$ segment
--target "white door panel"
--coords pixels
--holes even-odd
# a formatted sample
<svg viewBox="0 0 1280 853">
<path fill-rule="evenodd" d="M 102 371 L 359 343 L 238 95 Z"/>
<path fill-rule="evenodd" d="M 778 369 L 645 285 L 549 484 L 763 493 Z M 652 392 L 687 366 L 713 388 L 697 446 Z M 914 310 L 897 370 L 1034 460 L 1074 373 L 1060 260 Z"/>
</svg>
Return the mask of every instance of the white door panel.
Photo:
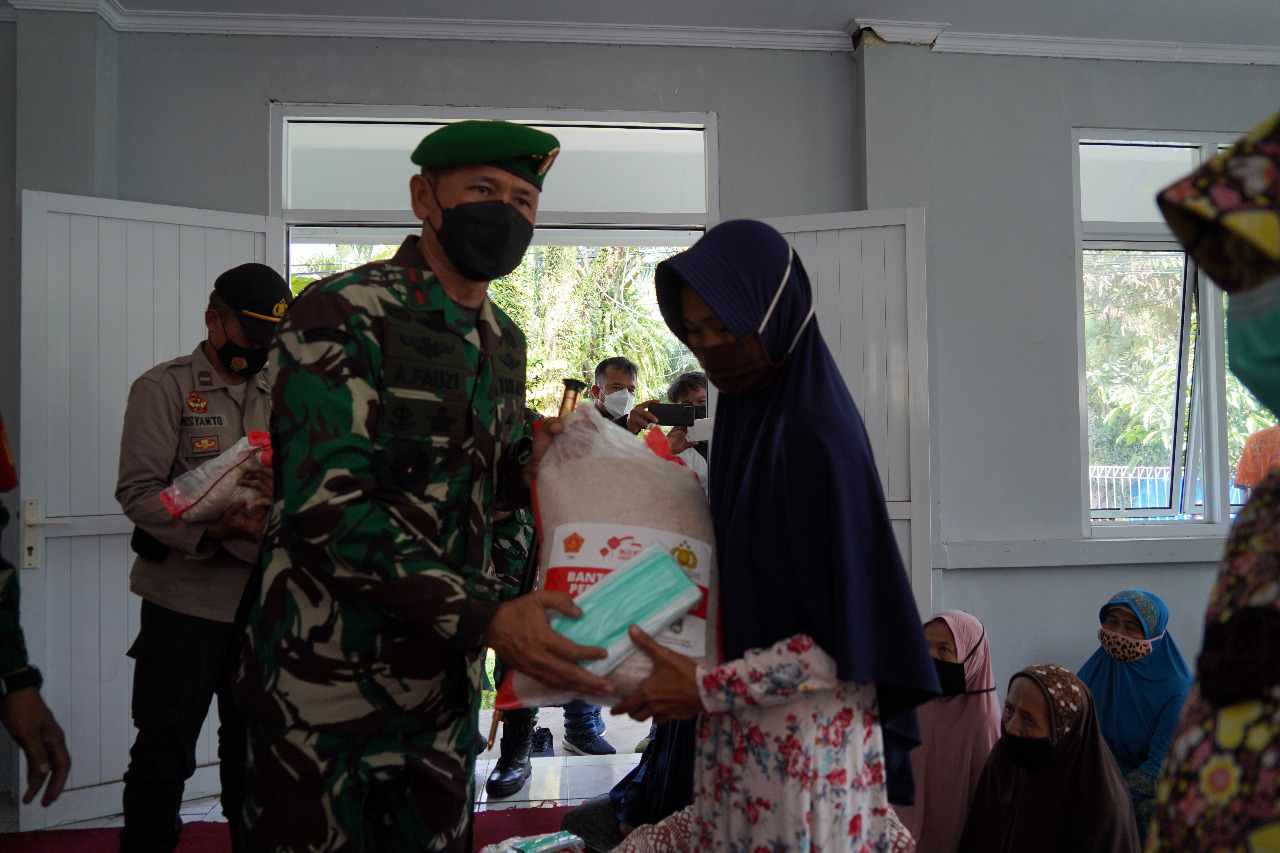
<svg viewBox="0 0 1280 853">
<path fill-rule="evenodd" d="M 920 209 L 814 215 L 769 220 L 789 241 L 803 261 L 812 285 L 819 327 L 849 389 L 862 414 L 901 551 L 922 616 L 932 613 L 930 530 L 928 360 L 925 278 L 924 214 Z"/>
<path fill-rule="evenodd" d="M 27 830 L 119 812 L 123 773 L 133 736 L 129 705 L 133 664 L 125 654 L 138 630 L 139 599 L 128 592 L 128 573 L 133 557 L 127 542 L 132 528 L 114 498 L 121 430 L 128 388 L 137 377 L 157 363 L 191 351 L 204 336 L 203 314 L 214 279 L 223 271 L 242 262 L 265 260 L 266 217 L 213 212 L 28 191 L 23 194 L 22 250 L 22 393 L 19 461 L 23 504 L 37 500 L 40 518 L 19 517 L 19 536 L 26 520 L 52 520 L 58 524 L 33 528 L 35 565 L 20 572 L 23 623 L 33 663 L 45 672 L 43 695 L 66 732 L 73 765 L 66 792 L 51 808 L 20 807 L 20 829 Z M 216 762 L 216 713 L 211 713 L 196 751 L 199 765 Z M 187 788 L 188 797 L 217 793 L 216 768 L 202 768 Z"/>
</svg>

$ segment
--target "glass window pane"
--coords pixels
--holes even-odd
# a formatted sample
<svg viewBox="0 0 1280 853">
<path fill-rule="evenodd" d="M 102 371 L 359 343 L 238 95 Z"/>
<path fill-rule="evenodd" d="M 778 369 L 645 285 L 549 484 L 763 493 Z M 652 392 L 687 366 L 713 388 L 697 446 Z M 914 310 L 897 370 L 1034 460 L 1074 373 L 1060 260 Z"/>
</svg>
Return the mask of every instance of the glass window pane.
<svg viewBox="0 0 1280 853">
<path fill-rule="evenodd" d="M 1226 391 L 1228 438 L 1228 467 L 1230 474 L 1230 497 L 1232 506 L 1239 506 L 1246 502 L 1252 489 L 1270 469 L 1280 462 L 1280 429 L 1276 425 L 1276 418 L 1228 370 L 1226 376 Z"/>
<path fill-rule="evenodd" d="M 604 358 L 622 354 L 638 365 L 636 400 L 666 400 L 666 388 L 679 373 L 701 370 L 691 352 L 673 336 L 660 316 L 653 279 L 656 264 L 685 248 L 681 245 L 536 245 L 530 248 L 519 268 L 490 285 L 489 297 L 525 331 L 528 347 L 527 405 L 549 415 L 557 412 L 566 375 L 589 381 L 595 367 Z M 295 293 L 313 280 L 393 254 L 409 230 L 390 228 L 294 227 L 289 232 L 289 270 Z M 655 242 L 664 238 L 662 233 L 653 233 Z"/>
<path fill-rule="evenodd" d="M 1185 146 L 1129 145 L 1082 143 L 1079 150 L 1080 164 L 1081 220 L 1087 221 L 1164 222 L 1155 202 L 1156 193 L 1193 170 L 1197 161 L 1197 148 Z"/>
<path fill-rule="evenodd" d="M 707 210 L 705 132 L 697 128 L 613 127 L 533 125 L 557 135 L 562 148 L 540 200 L 540 209 L 553 211 L 705 214 Z M 415 169 L 408 156 L 422 138 L 440 126 L 435 122 L 380 122 L 292 121 L 286 122 L 284 208 L 291 209 L 376 210 L 408 210 L 408 178 Z"/>
<path fill-rule="evenodd" d="M 1177 399 L 1183 348 L 1181 339 L 1184 274 L 1183 253 L 1116 250 L 1086 250 L 1083 254 L 1083 270 L 1090 497 L 1091 510 L 1117 510 L 1119 515 L 1133 515 L 1128 511 L 1163 509 L 1162 518 L 1172 513 L 1174 487 L 1180 487 L 1182 464 L 1175 464 L 1175 446 L 1185 440 L 1188 400 Z M 1156 513 L 1140 511 L 1139 516 L 1157 517 Z"/>
</svg>

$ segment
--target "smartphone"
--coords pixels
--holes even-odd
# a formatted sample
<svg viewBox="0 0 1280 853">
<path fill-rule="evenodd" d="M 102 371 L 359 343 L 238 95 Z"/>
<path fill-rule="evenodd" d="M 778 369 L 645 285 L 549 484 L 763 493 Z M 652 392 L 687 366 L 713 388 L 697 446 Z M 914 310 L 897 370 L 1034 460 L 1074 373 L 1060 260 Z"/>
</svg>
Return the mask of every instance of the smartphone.
<svg viewBox="0 0 1280 853">
<path fill-rule="evenodd" d="M 665 426 L 693 426 L 696 414 L 696 407 L 689 404 L 665 404 L 655 403 L 648 406 L 647 411 L 657 417 L 657 424 Z"/>
</svg>

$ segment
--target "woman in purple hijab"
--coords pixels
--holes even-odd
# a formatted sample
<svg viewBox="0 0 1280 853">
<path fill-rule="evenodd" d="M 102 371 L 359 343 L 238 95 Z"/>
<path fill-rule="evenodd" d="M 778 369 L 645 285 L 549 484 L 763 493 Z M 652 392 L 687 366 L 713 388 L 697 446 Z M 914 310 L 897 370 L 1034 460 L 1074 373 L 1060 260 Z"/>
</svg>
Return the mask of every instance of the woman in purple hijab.
<svg viewBox="0 0 1280 853">
<path fill-rule="evenodd" d="M 674 334 L 688 345 L 720 392 L 710 460 L 710 497 L 721 576 L 723 665 L 707 669 L 656 645 L 634 628 L 633 637 L 655 660 L 655 673 L 614 712 L 662 721 L 699 715 L 693 804 L 686 811 L 630 835 L 621 850 L 859 849 L 882 849 L 900 836 L 889 802 L 912 802 L 909 749 L 919 742 L 913 709 L 940 691 L 895 540 L 862 420 L 814 322 L 812 294 L 802 263 L 777 231 L 758 221 L 733 221 L 715 227 L 692 248 L 660 264 L 656 276 L 659 305 Z"/>
</svg>

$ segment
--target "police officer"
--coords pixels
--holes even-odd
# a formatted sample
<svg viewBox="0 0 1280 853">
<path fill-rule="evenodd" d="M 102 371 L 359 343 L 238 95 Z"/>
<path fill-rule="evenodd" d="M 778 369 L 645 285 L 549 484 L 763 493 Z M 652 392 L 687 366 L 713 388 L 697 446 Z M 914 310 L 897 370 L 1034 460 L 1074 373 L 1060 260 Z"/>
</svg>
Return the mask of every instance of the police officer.
<svg viewBox="0 0 1280 853">
<path fill-rule="evenodd" d="M 175 478 L 227 450 L 249 431 L 267 429 L 271 395 L 262 371 L 269 343 L 291 297 L 283 278 L 269 267 L 251 262 L 228 270 L 217 278 L 204 317 L 209 336 L 188 355 L 157 365 L 133 382 L 125 413 L 116 497 L 135 528 L 131 543 L 137 555 L 130 576 L 130 589 L 142 598 L 140 630 L 129 652 L 135 663 L 131 712 L 137 732 L 124 778 L 122 851 L 172 851 L 178 843 L 181 826 L 179 814 L 184 784 L 195 770 L 195 745 L 213 697 L 218 701 L 223 812 L 234 827 L 239 818 L 244 785 L 244 726 L 231 695 L 228 651 L 233 641 L 232 620 L 258 551 L 268 500 L 237 501 L 215 522 L 172 520 L 158 496 Z M 273 490 L 270 471 L 246 475 L 240 482 L 270 496 Z"/>
<path fill-rule="evenodd" d="M 513 666 L 551 684 L 603 695 L 609 685 L 575 663 L 605 655 L 602 649 L 578 646 L 549 629 L 545 609 L 579 614 L 567 595 L 537 591 L 505 603 L 489 565 L 493 510 L 526 507 L 535 466 L 561 424 L 547 419 L 532 439 L 523 419 L 526 351 L 522 331 L 486 297 L 489 282 L 516 269 L 530 241 L 542 182 L 559 149 L 555 137 L 520 124 L 466 121 L 446 126 L 425 138 L 410 158 L 423 170 L 410 179 L 411 206 L 424 225 L 394 256 L 315 283 L 292 305 L 273 347 L 275 378 L 272 428 L 278 489 L 264 539 L 262 588 L 252 611 L 237 691 L 250 717 L 250 785 L 245 810 L 249 840 L 254 850 L 468 850 L 483 649 L 489 645 Z"/>
</svg>

